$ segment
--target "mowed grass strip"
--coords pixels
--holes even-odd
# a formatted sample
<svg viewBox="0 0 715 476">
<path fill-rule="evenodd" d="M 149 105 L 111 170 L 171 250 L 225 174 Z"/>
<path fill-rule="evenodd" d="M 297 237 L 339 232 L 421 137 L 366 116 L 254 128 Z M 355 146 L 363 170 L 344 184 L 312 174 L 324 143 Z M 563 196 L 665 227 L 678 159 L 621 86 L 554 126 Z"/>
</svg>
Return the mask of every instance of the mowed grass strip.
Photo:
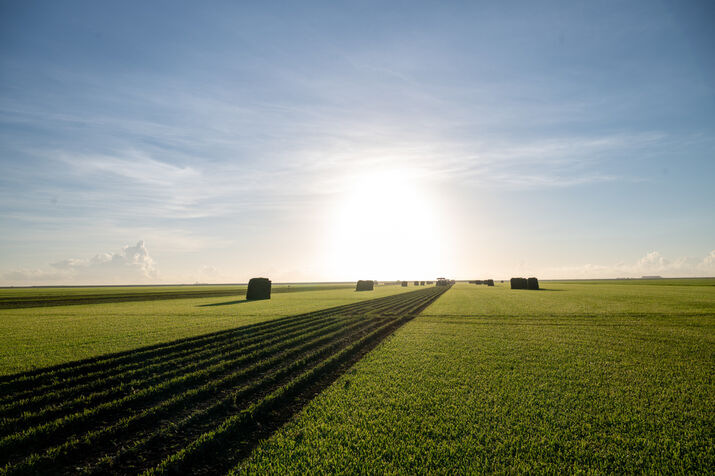
<svg viewBox="0 0 715 476">
<path fill-rule="evenodd" d="M 156 300 L 233 296 L 238 297 L 246 295 L 246 285 L 182 285 L 180 286 L 142 286 L 70 287 L 34 288 L 0 288 L 0 309 L 15 309 L 22 308 L 58 306 Z M 273 294 L 336 289 L 348 289 L 353 287 L 353 284 L 337 284 L 293 285 L 277 285 L 273 287 Z"/>
<path fill-rule="evenodd" d="M 280 330 L 269 343 L 234 349 L 217 346 L 216 355 L 205 353 L 206 365 L 186 362 L 182 372 L 165 372 L 164 378 L 152 374 L 150 382 L 137 381 L 135 385 L 117 385 L 111 372 L 96 374 L 96 394 L 68 401 L 61 392 L 20 414 L 3 418 L 0 445 L 2 472 L 9 474 L 52 472 L 127 472 L 177 466 L 183 468 L 201 466 L 228 469 L 236 462 L 241 447 L 255 445 L 255 438 L 245 434 L 237 444 L 237 451 L 221 455 L 208 450 L 222 433 L 207 439 L 206 434 L 213 433 L 223 426 L 234 428 L 228 422 L 250 409 L 250 421 L 263 431 L 276 424 L 276 415 L 257 412 L 258 404 L 268 397 L 271 403 L 280 397 L 284 402 L 308 401 L 314 393 L 301 393 L 310 384 L 313 391 L 321 380 L 327 383 L 336 377 L 336 364 L 324 365 L 339 354 L 339 363 L 345 364 L 438 297 L 442 291 L 433 288 L 399 294 L 287 319 L 293 325 L 282 327 L 282 320 L 272 322 Z M 37 384 L 51 382 L 55 379 L 52 369 L 38 374 Z M 193 440 L 207 442 L 186 453 L 185 448 Z M 66 376 L 71 382 L 83 365 L 71 365 L 72 373 Z M 280 390 L 284 386 L 294 389 L 284 395 Z M 112 362 L 112 356 L 107 356 L 102 362 Z M 18 380 L 10 378 L 5 382 L 9 385 Z M 282 418 L 289 418 L 292 412 L 282 414 Z M 73 390 L 70 384 L 62 392 Z"/>
<path fill-rule="evenodd" d="M 405 292 L 404 288 L 397 286 L 380 286 L 371 292 L 355 292 L 354 288 L 319 290 L 277 294 L 267 301 L 246 302 L 243 298 L 222 297 L 131 302 L 0 310 L 0 381 L 5 381 L 2 375 L 30 370 L 134 349 L 246 326 L 281 318 Z"/>
<path fill-rule="evenodd" d="M 235 474 L 356 474 L 367 468 L 378 474 L 569 473 L 612 473 L 711 474 L 715 463 L 715 291 L 712 286 L 632 285 L 544 283 L 551 291 L 523 291 L 458 284 L 314 399 L 298 417 L 262 444 L 245 461 L 234 468 Z"/>
</svg>

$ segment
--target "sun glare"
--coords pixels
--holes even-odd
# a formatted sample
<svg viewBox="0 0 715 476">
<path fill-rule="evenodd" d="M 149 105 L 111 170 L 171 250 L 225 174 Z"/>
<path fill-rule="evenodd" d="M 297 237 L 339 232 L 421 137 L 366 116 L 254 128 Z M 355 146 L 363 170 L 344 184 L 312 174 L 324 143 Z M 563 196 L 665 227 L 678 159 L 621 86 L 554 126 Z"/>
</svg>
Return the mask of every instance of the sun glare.
<svg viewBox="0 0 715 476">
<path fill-rule="evenodd" d="M 333 211 L 330 223 L 330 250 L 328 267 L 331 275 L 339 276 L 343 279 L 405 279 L 432 279 L 439 273 L 440 249 L 440 229 L 435 198 L 430 191 L 410 170 L 392 170 L 366 174 L 352 178 Z"/>
</svg>

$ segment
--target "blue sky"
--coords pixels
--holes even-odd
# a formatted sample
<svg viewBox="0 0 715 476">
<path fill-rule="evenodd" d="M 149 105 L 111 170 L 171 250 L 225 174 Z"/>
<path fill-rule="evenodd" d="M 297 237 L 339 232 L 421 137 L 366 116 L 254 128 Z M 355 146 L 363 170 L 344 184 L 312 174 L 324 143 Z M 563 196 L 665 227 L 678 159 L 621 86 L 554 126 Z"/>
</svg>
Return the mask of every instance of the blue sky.
<svg viewBox="0 0 715 476">
<path fill-rule="evenodd" d="M 487 278 L 527 274 L 545 277 L 586 277 L 715 275 L 715 36 L 708 27 L 715 12 L 707 2 L 299 2 L 246 5 L 236 2 L 0 2 L 0 284 L 234 282 L 265 274 L 280 282 L 367 279 Z"/>
</svg>

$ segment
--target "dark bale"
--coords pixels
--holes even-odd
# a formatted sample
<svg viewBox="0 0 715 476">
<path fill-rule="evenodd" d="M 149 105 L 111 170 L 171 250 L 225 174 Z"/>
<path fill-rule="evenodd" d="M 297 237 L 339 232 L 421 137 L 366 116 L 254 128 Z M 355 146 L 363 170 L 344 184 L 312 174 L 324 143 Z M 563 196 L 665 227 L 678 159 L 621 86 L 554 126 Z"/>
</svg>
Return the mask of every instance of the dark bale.
<svg viewBox="0 0 715 476">
<path fill-rule="evenodd" d="M 527 281 L 527 289 L 532 290 L 540 290 L 538 280 L 536 277 L 529 277 Z"/>
<path fill-rule="evenodd" d="M 488 286 L 494 286 L 495 284 L 493 279 L 490 279 L 486 280 L 487 287 Z"/>
<path fill-rule="evenodd" d="M 358 280 L 357 282 L 356 291 L 372 291 L 374 288 L 374 281 L 370 280 Z"/>
<path fill-rule="evenodd" d="M 246 300 L 255 300 L 270 299 L 271 293 L 271 281 L 267 278 L 251 278 L 248 285 L 246 296 Z"/>
<path fill-rule="evenodd" d="M 422 286 L 423 286 L 427 283 L 425 281 L 421 281 L 420 284 Z"/>
<path fill-rule="evenodd" d="M 448 280 L 444 278 L 438 278 L 436 284 L 436 286 L 447 286 L 450 284 Z"/>
<path fill-rule="evenodd" d="M 414 281 L 414 286 L 419 286 L 419 281 Z"/>
<path fill-rule="evenodd" d="M 433 283 L 433 281 L 427 281 L 428 286 L 429 285 L 432 285 Z"/>
<path fill-rule="evenodd" d="M 405 281 L 404 280 L 401 284 L 402 287 L 407 287 L 408 285 L 409 284 Z"/>
<path fill-rule="evenodd" d="M 511 284 L 511 289 L 527 289 L 527 279 L 525 278 L 511 278 L 510 282 Z"/>
</svg>

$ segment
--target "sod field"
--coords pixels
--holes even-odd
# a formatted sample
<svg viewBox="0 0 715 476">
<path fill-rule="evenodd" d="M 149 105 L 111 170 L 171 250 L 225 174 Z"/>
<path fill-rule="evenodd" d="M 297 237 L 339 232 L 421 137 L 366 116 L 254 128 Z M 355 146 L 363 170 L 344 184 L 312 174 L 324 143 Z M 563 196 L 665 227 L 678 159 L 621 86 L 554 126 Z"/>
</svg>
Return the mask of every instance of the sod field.
<svg viewBox="0 0 715 476">
<path fill-rule="evenodd" d="M 294 285 L 292 286 L 275 286 L 272 299 L 265 301 L 244 301 L 245 287 L 230 287 L 231 294 L 218 297 L 155 299 L 146 301 L 130 299 L 119 302 L 12 309 L 0 309 L 0 375 L 134 348 L 236 327 L 285 316 L 312 311 L 406 291 L 398 286 L 380 286 L 371 292 L 357 293 L 352 285 L 335 289 L 335 285 Z M 66 296 L 87 295 L 107 296 L 134 292 L 141 296 L 158 288 L 133 287 L 129 288 L 66 288 Z M 8 301 L 48 294 L 53 301 L 63 297 L 61 288 L 36 288 L 32 289 L 0 289 L 0 297 Z M 159 288 L 159 292 L 192 294 L 205 291 L 204 287 L 182 286 L 169 289 Z M 215 287 L 212 291 L 227 292 L 226 287 Z"/>
<path fill-rule="evenodd" d="M 384 474 L 545 473 L 612 473 L 713 474 L 715 454 L 715 280 L 687 280 L 542 282 L 543 291 L 512 290 L 500 282 L 493 288 L 459 283 L 416 318 L 409 322 L 305 407 L 298 417 L 258 447 L 249 458 L 234 468 L 235 474 L 376 473 Z"/>
<path fill-rule="evenodd" d="M 246 296 L 246 285 L 182 285 L 180 286 L 117 286 L 65 287 L 11 288 L 0 288 L 0 309 L 8 309 L 86 304 L 144 301 L 229 296 Z M 278 285 L 273 287 L 273 293 L 278 293 L 352 288 L 352 284 L 337 284 L 312 284 Z"/>
<path fill-rule="evenodd" d="M 665 280 L 541 282 L 541 291 L 511 290 L 506 282 L 490 287 L 459 283 L 451 287 L 378 286 L 374 291 L 302 288 L 275 293 L 271 300 L 246 302 L 242 295 L 159 299 L 0 310 L 0 474 L 237 474 L 388 473 L 392 474 L 537 473 L 648 473 L 709 474 L 715 463 L 715 279 Z"/>
<path fill-rule="evenodd" d="M 390 293 L 380 298 L 364 299 L 349 304 L 261 322 L 194 337 L 0 377 L 0 474 L 222 474 L 240 461 L 259 441 L 288 421 L 305 404 L 397 328 L 412 319 L 449 288 L 429 287 L 408 292 Z"/>
</svg>

